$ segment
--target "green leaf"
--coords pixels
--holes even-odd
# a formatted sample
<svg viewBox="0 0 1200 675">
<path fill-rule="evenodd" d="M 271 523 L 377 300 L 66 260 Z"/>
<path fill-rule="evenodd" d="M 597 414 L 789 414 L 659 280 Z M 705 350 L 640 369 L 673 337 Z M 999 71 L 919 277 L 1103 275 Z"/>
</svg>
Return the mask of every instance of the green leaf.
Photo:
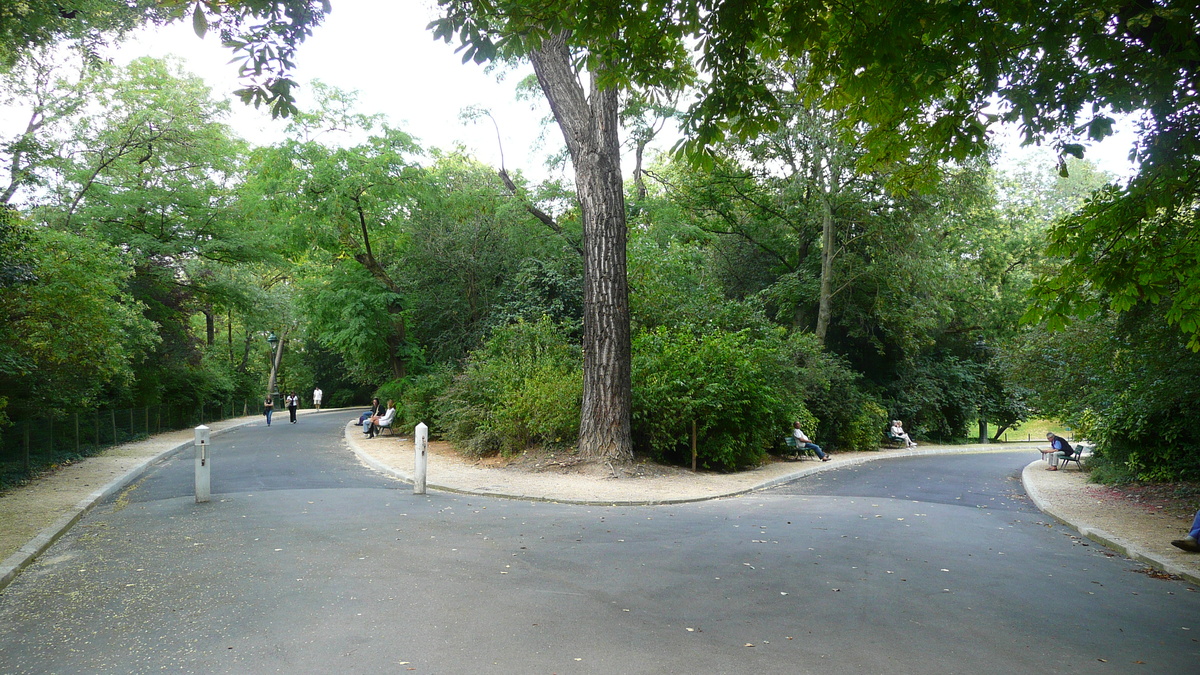
<svg viewBox="0 0 1200 675">
<path fill-rule="evenodd" d="M 193 28 L 196 34 L 201 38 L 205 37 L 209 27 L 208 21 L 206 15 L 202 10 L 202 6 L 198 3 L 194 10 L 192 19 Z"/>
</svg>

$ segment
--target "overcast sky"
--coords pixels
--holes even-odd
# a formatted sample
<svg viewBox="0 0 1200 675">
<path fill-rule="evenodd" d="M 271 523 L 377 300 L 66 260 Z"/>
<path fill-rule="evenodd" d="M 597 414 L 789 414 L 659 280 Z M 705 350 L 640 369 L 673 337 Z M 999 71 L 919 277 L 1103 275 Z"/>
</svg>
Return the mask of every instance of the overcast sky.
<svg viewBox="0 0 1200 675">
<path fill-rule="evenodd" d="M 462 123 L 459 112 L 472 106 L 489 109 L 499 127 L 507 168 L 544 178 L 544 157 L 562 149 L 561 135 L 555 125 L 544 131 L 540 123 L 550 111 L 544 100 L 517 101 L 516 84 L 533 70 L 526 68 L 506 74 L 502 81 L 475 63 L 463 64 L 453 45 L 434 40 L 426 26 L 436 15 L 429 0 L 376 1 L 372 0 L 334 0 L 334 10 L 299 49 L 294 77 L 303 87 L 296 93 L 302 110 L 313 103 L 307 83 L 315 79 L 344 90 L 358 92 L 360 113 L 384 113 L 392 124 L 420 139 L 423 146 L 450 149 L 460 143 L 482 161 L 498 166 L 500 160 L 496 129 L 489 121 Z M 232 98 L 232 92 L 242 86 L 236 79 L 236 64 L 229 64 L 233 52 L 221 47 L 215 33 L 202 40 L 194 34 L 189 20 L 151 31 L 142 31 L 119 50 L 117 60 L 123 62 L 145 55 L 162 56 L 173 54 L 184 59 L 186 69 L 204 78 L 213 87 L 215 96 Z M 280 139 L 283 123 L 270 121 L 268 111 L 248 108 L 235 99 L 233 125 L 241 135 L 256 143 L 268 143 Z"/>
<path fill-rule="evenodd" d="M 299 49 L 295 79 L 303 85 L 297 94 L 302 109 L 312 104 L 309 82 L 316 79 L 345 90 L 359 92 L 359 112 L 385 114 L 392 124 L 418 138 L 424 147 L 449 150 L 459 144 L 480 161 L 498 167 L 502 146 L 506 167 L 511 171 L 520 170 L 534 180 L 546 178 L 545 158 L 562 150 L 562 137 L 556 126 L 541 124 L 550 112 L 542 97 L 521 101 L 516 96 L 517 83 L 532 72 L 528 65 L 501 76 L 473 63 L 463 64 L 453 45 L 434 40 L 425 26 L 437 15 L 431 0 L 334 0 L 334 10 Z M 189 20 L 162 28 L 142 31 L 116 51 L 116 60 L 122 63 L 144 55 L 160 57 L 173 54 L 183 59 L 186 69 L 206 79 L 217 97 L 231 97 L 240 86 L 230 51 L 221 47 L 214 33 L 202 40 L 194 34 Z M 234 99 L 232 123 L 239 134 L 254 143 L 267 144 L 283 138 L 283 121 L 272 121 L 265 110 L 254 110 Z M 1129 176 L 1133 168 L 1126 159 L 1133 138 L 1126 123 L 1123 132 L 1087 154 L 1113 174 Z M 459 117 L 464 108 L 485 108 L 494 116 L 500 132 L 487 120 L 464 123 Z M 1017 148 L 1016 133 L 1001 134 L 1007 163 L 1029 152 Z M 667 137 L 659 147 L 665 150 L 675 139 Z M 627 157 L 622 163 L 627 172 L 633 163 Z M 9 117 L 0 112 L 0 124 Z"/>
</svg>

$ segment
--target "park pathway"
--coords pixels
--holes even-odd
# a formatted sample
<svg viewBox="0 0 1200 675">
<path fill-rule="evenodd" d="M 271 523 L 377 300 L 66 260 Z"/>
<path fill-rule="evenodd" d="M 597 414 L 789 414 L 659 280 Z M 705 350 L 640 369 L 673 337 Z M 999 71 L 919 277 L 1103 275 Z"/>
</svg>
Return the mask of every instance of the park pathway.
<svg viewBox="0 0 1200 675">
<path fill-rule="evenodd" d="M 0 594 L 0 672 L 7 673 L 824 673 L 1183 673 L 1200 661 L 1200 595 L 1187 583 L 1152 578 L 1135 565 L 1054 525 L 1027 504 L 1016 477 L 1028 452 L 903 458 L 840 468 L 773 489 L 730 499 L 649 507 L 594 507 L 438 493 L 423 495 L 357 464 L 341 439 L 347 413 L 306 415 L 299 424 L 252 425 L 213 438 L 213 501 L 197 505 L 191 496 L 190 452 L 170 458 L 108 503 L 96 508 Z"/>
</svg>

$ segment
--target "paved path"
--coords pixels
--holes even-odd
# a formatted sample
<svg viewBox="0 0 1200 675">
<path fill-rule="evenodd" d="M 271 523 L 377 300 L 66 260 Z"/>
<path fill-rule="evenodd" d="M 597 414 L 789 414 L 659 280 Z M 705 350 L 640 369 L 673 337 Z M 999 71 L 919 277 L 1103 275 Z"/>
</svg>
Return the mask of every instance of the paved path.
<svg viewBox="0 0 1200 675">
<path fill-rule="evenodd" d="M 914 672 L 1188 672 L 1199 656 L 1200 598 L 1186 583 L 1151 578 L 1129 561 L 1083 539 L 1031 509 L 1016 480 L 1029 455 L 1008 453 L 833 463 L 822 473 L 735 498 L 656 506 L 583 506 L 438 492 L 412 496 L 411 487 L 354 465 L 340 437 L 345 413 L 303 416 L 299 425 L 247 426 L 214 437 L 213 502 L 197 505 L 190 496 L 190 458 L 165 458 L 136 482 L 94 509 L 0 594 L 0 671 L 7 673 L 264 672 L 616 672 Z M 1059 639 L 1064 626 L 1079 628 L 1069 640 Z"/>
</svg>

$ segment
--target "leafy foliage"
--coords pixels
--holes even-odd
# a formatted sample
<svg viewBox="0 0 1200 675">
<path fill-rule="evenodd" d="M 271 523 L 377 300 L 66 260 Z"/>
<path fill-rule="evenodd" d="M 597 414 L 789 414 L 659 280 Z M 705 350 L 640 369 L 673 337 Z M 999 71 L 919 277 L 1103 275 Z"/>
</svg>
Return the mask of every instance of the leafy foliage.
<svg viewBox="0 0 1200 675">
<path fill-rule="evenodd" d="M 788 433 L 793 421 L 809 419 L 798 392 L 789 385 L 796 379 L 781 332 L 774 332 L 757 338 L 748 331 L 735 332 L 662 326 L 639 333 L 634 340 L 634 430 L 642 451 L 659 460 L 680 464 L 690 463 L 690 434 L 693 421 L 697 427 L 697 463 L 704 468 L 729 471 L 758 464 Z"/>
<path fill-rule="evenodd" d="M 24 240 L 34 261 L 29 280 L 0 289 L 0 314 L 6 317 L 5 330 L 0 332 L 0 388 L 11 403 L 10 412 L 24 416 L 36 410 L 77 408 L 98 405 L 109 387 L 132 382 L 134 365 L 156 340 L 150 324 L 141 316 L 141 308 L 121 286 L 130 273 L 117 250 L 77 235 L 31 227 L 18 220 L 11 224 Z"/>
<path fill-rule="evenodd" d="M 563 330 L 544 318 L 536 322 L 498 327 L 480 349 L 472 352 L 464 369 L 443 397 L 441 423 L 447 438 L 460 444 L 471 454 L 517 453 L 530 445 L 566 445 L 573 442 L 578 433 L 582 375 L 579 348 L 568 341 Z"/>
</svg>

